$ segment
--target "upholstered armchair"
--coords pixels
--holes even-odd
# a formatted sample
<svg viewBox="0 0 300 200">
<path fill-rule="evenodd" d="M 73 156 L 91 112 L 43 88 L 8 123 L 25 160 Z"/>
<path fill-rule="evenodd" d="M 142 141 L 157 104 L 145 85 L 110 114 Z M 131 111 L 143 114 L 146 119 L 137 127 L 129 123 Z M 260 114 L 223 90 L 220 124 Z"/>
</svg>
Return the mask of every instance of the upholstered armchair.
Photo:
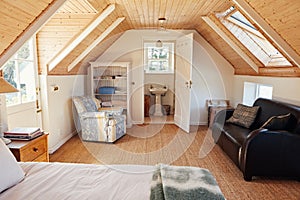
<svg viewBox="0 0 300 200">
<path fill-rule="evenodd" d="M 125 134 L 126 134 L 126 119 L 125 115 L 122 115 L 122 109 L 110 109 L 112 110 L 107 109 L 104 111 L 98 111 L 99 105 L 100 105 L 98 99 L 92 97 L 84 96 L 77 96 L 72 99 L 76 109 L 79 119 L 80 126 L 76 125 L 79 134 L 81 128 L 81 136 L 82 140 L 87 141 L 110 142 L 114 142 Z"/>
</svg>

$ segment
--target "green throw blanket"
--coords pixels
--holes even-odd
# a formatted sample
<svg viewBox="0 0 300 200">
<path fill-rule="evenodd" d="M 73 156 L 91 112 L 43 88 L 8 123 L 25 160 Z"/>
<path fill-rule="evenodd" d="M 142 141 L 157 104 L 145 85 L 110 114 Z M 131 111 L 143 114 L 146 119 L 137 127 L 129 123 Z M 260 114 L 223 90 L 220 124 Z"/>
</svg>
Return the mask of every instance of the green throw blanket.
<svg viewBox="0 0 300 200">
<path fill-rule="evenodd" d="M 178 166 L 172 166 L 160 164 L 157 166 L 152 178 L 151 193 L 150 200 L 174 200 L 178 199 L 183 200 L 187 199 L 192 200 L 202 200 L 200 199 L 209 200 L 223 200 L 225 199 L 215 179 L 210 172 L 206 169 L 194 167 Z"/>
</svg>

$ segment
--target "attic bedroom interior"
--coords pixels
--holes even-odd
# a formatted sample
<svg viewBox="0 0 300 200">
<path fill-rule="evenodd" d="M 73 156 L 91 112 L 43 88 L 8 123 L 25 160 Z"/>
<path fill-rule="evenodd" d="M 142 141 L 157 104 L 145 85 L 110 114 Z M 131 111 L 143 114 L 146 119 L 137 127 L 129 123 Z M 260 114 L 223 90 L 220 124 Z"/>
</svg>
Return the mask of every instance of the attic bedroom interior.
<svg viewBox="0 0 300 200">
<path fill-rule="evenodd" d="M 168 0 L 1 0 L 0 5 L 0 109 L 0 199 L 134 199 L 300 199 L 300 39 L 300 0 Z"/>
</svg>

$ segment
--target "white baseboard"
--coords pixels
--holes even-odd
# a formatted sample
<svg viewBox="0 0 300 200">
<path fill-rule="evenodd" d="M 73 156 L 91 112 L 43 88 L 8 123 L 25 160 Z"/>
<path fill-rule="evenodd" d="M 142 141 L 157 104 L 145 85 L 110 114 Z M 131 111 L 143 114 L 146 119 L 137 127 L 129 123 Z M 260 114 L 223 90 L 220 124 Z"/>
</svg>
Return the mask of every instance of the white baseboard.
<svg viewBox="0 0 300 200">
<path fill-rule="evenodd" d="M 77 134 L 77 131 L 76 130 L 74 131 L 70 134 L 68 134 L 65 138 L 61 139 L 59 143 L 58 143 L 54 146 L 50 148 L 49 149 L 49 154 L 52 154 L 57 150 L 72 137 L 76 134 Z"/>
<path fill-rule="evenodd" d="M 143 121 L 132 121 L 132 124 L 143 124 L 145 122 Z"/>
<path fill-rule="evenodd" d="M 197 126 L 204 125 L 208 125 L 208 123 L 206 122 L 190 122 L 190 125 L 199 125 Z"/>
</svg>

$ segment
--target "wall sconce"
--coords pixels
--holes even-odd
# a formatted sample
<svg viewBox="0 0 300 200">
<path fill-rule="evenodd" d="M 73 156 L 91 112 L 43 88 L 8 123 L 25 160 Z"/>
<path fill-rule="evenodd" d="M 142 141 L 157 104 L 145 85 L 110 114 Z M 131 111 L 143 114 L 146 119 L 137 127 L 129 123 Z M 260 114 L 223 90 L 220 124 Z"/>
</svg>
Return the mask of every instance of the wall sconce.
<svg viewBox="0 0 300 200">
<path fill-rule="evenodd" d="M 57 85 L 51 85 L 51 91 L 54 92 L 58 91 L 59 90 L 59 86 Z"/>
<path fill-rule="evenodd" d="M 161 40 L 157 40 L 155 46 L 158 47 L 162 47 L 163 45 L 162 41 Z"/>
</svg>

